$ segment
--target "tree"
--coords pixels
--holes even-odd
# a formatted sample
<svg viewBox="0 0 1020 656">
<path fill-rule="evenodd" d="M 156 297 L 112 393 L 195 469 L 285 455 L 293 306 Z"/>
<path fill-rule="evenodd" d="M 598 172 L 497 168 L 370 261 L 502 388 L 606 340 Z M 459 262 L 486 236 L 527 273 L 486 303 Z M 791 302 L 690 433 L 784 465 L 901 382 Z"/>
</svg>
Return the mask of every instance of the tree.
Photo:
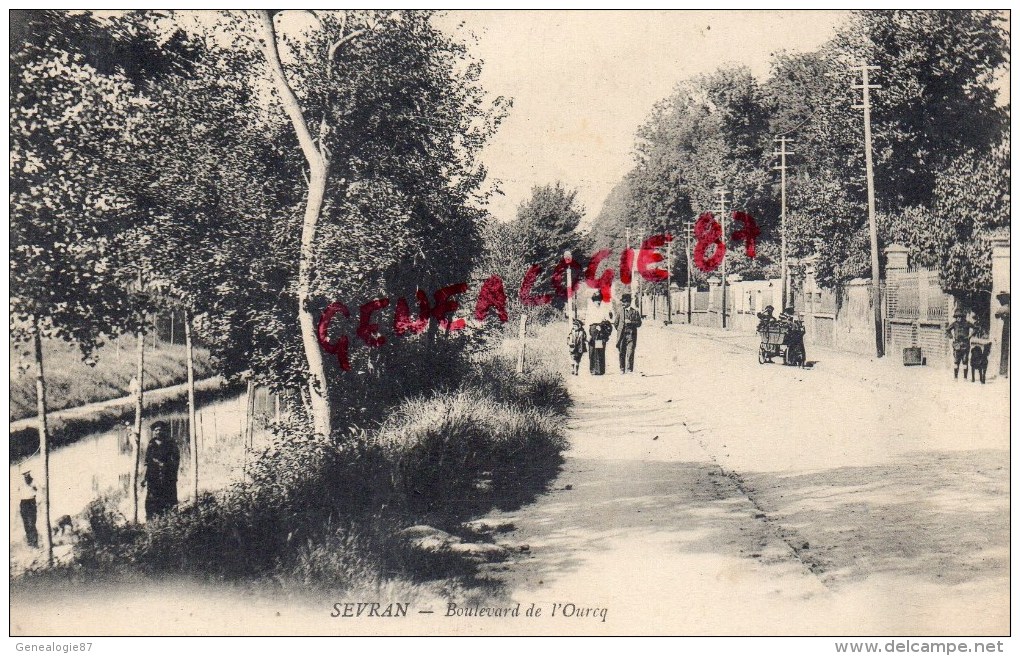
<svg viewBox="0 0 1020 656">
<path fill-rule="evenodd" d="M 679 83 L 670 97 L 656 105 L 637 133 L 636 166 L 627 176 L 628 208 L 623 214 L 636 233 L 647 235 L 670 231 L 680 238 L 686 223 L 707 210 L 718 214 L 717 188 L 724 187 L 730 192 L 728 210 L 738 210 L 751 214 L 764 234 L 759 239 L 775 238 L 778 210 L 767 158 L 772 146 L 769 130 L 770 110 L 762 88 L 745 67 L 728 67 Z M 738 256 L 740 252 L 731 241 L 732 254 L 728 260 L 728 272 L 735 273 L 761 266 L 761 262 Z M 686 257 L 679 247 L 672 269 L 686 281 Z"/>
<path fill-rule="evenodd" d="M 875 157 L 875 183 L 878 206 L 884 217 L 918 217 L 919 208 L 933 208 L 937 201 L 938 172 L 948 168 L 968 151 L 989 152 L 1001 132 L 1009 111 L 997 104 L 994 82 L 1007 60 L 1008 44 L 1001 14 L 985 11 L 859 11 L 818 54 L 779 56 L 769 87 L 777 122 L 796 136 L 798 174 L 790 184 L 791 240 L 796 255 L 818 254 L 818 282 L 834 287 L 869 270 L 863 150 L 860 115 L 851 109 L 861 93 L 850 87 L 850 67 L 864 61 L 880 67 L 873 81 L 883 86 L 873 94 L 872 128 Z M 921 223 L 914 226 L 901 222 L 899 227 L 915 234 L 911 237 L 899 229 L 898 237 L 908 242 L 925 238 L 923 232 L 930 228 L 940 233 L 943 229 Z M 879 223 L 880 240 L 890 233 L 890 226 Z"/>
<path fill-rule="evenodd" d="M 873 118 L 877 158 L 876 195 L 892 208 L 931 204 L 934 198 L 936 174 L 968 150 L 989 150 L 1008 122 L 1008 111 L 997 103 L 996 77 L 1008 62 L 1008 18 L 998 10 L 886 10 L 855 12 L 845 27 L 838 32 L 831 47 L 834 59 L 845 65 L 864 61 L 880 67 L 876 75 L 883 89 L 876 91 Z"/>
<path fill-rule="evenodd" d="M 85 358 L 106 338 L 131 327 L 136 315 L 123 273 L 123 259 L 117 238 L 131 222 L 131 202 L 116 182 L 108 163 L 126 157 L 122 144 L 132 144 L 132 130 L 145 103 L 136 93 L 130 76 L 153 74 L 153 69 L 139 65 L 123 68 L 101 55 L 133 48 L 139 53 L 152 52 L 152 41 L 138 40 L 131 30 L 107 30 L 88 15 L 59 12 L 27 12 L 17 15 L 11 62 L 11 330 L 15 341 L 32 340 L 37 369 L 40 449 L 43 467 L 44 542 L 48 560 L 53 562 L 50 525 L 47 408 L 41 341 L 46 336 L 77 343 Z"/>
<path fill-rule="evenodd" d="M 577 189 L 569 189 L 558 181 L 554 184 L 533 186 L 530 199 L 522 201 L 518 208 L 516 217 L 509 227 L 514 239 L 523 245 L 526 259 L 531 264 L 539 264 L 548 269 L 554 266 L 563 256 L 565 250 L 578 250 L 580 246 L 578 227 L 586 210 L 577 202 Z"/>
<path fill-rule="evenodd" d="M 915 264 L 939 270 L 941 287 L 976 309 L 988 307 L 991 284 L 991 251 L 988 238 L 1008 232 L 1010 223 L 1010 167 L 1010 139 L 1004 134 L 999 143 L 988 152 L 969 151 L 957 159 L 945 170 L 938 173 L 935 180 L 935 202 L 932 208 L 912 207 L 885 217 L 888 241 L 900 243 L 908 247 L 910 256 Z M 978 311 L 979 316 L 987 316 L 987 312 Z"/>
<path fill-rule="evenodd" d="M 312 402 L 316 433 L 329 430 L 329 394 L 324 386 L 335 365 L 317 364 L 323 358 L 311 314 L 342 295 L 348 300 L 403 295 L 413 297 L 417 287 L 432 289 L 465 280 L 481 247 L 477 226 L 482 216 L 477 193 L 485 174 L 475 161 L 475 154 L 498 122 L 501 100 L 487 102 L 477 82 L 481 66 L 471 61 L 464 47 L 433 27 L 429 12 L 318 12 L 308 39 L 288 41 L 278 39 L 272 15 L 260 14 L 262 51 L 271 68 L 276 90 L 297 136 L 309 170 L 307 200 L 301 226 L 302 243 L 297 284 L 302 342 L 313 387 Z M 392 348 L 370 360 L 371 350 L 356 356 L 375 368 Z M 290 72 L 283 66 L 282 53 L 297 63 Z"/>
</svg>

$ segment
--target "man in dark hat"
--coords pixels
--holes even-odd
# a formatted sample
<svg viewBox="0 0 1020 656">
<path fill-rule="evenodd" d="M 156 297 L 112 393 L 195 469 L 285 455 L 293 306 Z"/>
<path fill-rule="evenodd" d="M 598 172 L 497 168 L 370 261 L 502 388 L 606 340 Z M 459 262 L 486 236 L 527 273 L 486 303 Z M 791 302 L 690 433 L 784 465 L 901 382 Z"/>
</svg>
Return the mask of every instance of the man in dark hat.
<svg viewBox="0 0 1020 656">
<path fill-rule="evenodd" d="M 638 328 L 641 326 L 642 321 L 640 311 L 633 305 L 631 293 L 624 293 L 621 297 L 622 310 L 617 318 L 617 338 L 616 345 L 619 351 L 619 358 L 621 374 L 633 372 Z"/>
<path fill-rule="evenodd" d="M 777 322 L 774 316 L 774 307 L 771 305 L 767 305 L 762 312 L 758 312 L 756 315 L 759 320 L 756 330 L 760 332 L 763 330 L 767 329 Z"/>
<path fill-rule="evenodd" d="M 145 471 L 142 486 L 147 488 L 145 504 L 146 518 L 150 519 L 165 514 L 178 504 L 177 483 L 180 460 L 179 452 L 171 437 L 168 424 L 162 421 L 152 423 L 150 440 L 145 453 Z"/>
<path fill-rule="evenodd" d="M 999 374 L 1004 377 L 1008 377 L 1009 365 L 1010 315 L 1010 293 L 1002 289 L 997 295 L 996 298 L 1000 304 L 1000 308 L 995 313 L 995 317 L 1001 319 L 1003 323 L 1001 339 L 1001 354 Z"/>
<path fill-rule="evenodd" d="M 960 364 L 963 363 L 965 381 L 968 375 L 968 358 L 970 347 L 970 340 L 973 335 L 975 326 L 966 319 L 966 313 L 960 308 L 954 313 L 954 322 L 946 329 L 946 334 L 952 337 L 952 345 L 954 357 L 954 378 L 958 378 Z"/>
</svg>

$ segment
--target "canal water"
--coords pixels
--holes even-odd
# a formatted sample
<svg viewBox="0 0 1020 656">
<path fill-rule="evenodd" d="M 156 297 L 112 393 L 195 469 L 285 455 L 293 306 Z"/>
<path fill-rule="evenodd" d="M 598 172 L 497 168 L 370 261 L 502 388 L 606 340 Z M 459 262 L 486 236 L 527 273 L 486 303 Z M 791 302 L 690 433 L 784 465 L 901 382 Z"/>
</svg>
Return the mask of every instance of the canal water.
<svg viewBox="0 0 1020 656">
<path fill-rule="evenodd" d="M 103 496 L 120 497 L 118 509 L 126 517 L 131 517 L 130 478 L 133 462 L 131 446 L 133 427 L 133 422 L 105 431 L 91 434 L 71 444 L 57 448 L 50 455 L 50 483 L 51 519 L 54 523 L 64 515 L 76 516 L 93 500 Z M 200 492 L 223 488 L 233 480 L 239 480 L 254 454 L 268 446 L 271 438 L 269 426 L 276 416 L 279 400 L 265 388 L 256 388 L 255 393 L 254 429 L 251 443 L 246 450 L 243 438 L 246 409 L 246 393 L 214 401 L 199 407 L 196 413 Z M 187 411 L 181 410 L 146 416 L 143 422 L 142 462 L 151 424 L 157 421 L 167 422 L 171 428 L 171 435 L 181 454 L 178 482 L 178 498 L 182 503 L 192 497 L 190 442 Z M 41 459 L 37 454 L 24 462 L 10 467 L 11 495 L 11 542 L 24 541 L 24 528 L 20 517 L 18 491 L 22 479 L 21 470 L 26 467 L 32 471 L 37 487 L 41 487 L 42 474 Z M 139 519 L 144 521 L 144 487 L 139 494 Z M 38 526 L 41 532 L 43 523 L 40 493 Z"/>
</svg>

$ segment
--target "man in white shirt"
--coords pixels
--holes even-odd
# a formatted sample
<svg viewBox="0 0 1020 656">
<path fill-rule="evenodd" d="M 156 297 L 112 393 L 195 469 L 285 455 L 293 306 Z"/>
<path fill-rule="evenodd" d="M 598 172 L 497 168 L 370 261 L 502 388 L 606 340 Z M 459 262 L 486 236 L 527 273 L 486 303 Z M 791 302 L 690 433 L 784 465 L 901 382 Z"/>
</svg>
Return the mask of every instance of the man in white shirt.
<svg viewBox="0 0 1020 656">
<path fill-rule="evenodd" d="M 37 488 L 33 482 L 30 470 L 22 469 L 23 480 L 19 485 L 20 512 L 24 525 L 27 543 L 30 547 L 37 548 L 39 536 L 36 526 L 37 520 L 37 504 L 36 500 Z"/>
</svg>

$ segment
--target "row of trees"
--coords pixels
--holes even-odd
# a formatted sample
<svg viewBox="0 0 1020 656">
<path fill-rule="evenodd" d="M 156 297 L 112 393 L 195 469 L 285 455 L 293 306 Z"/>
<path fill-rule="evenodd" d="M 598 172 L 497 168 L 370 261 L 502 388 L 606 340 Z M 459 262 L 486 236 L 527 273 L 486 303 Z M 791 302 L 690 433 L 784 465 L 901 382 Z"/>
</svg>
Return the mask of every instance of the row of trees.
<svg viewBox="0 0 1020 656">
<path fill-rule="evenodd" d="M 862 116 L 852 105 L 861 101 L 852 68 L 863 62 L 880 67 L 871 78 L 883 88 L 872 92 L 872 124 L 881 245 L 897 241 L 908 246 L 917 263 L 940 268 L 944 289 L 965 297 L 989 289 L 990 251 L 984 237 L 1009 226 L 1009 108 L 1000 99 L 999 88 L 1008 65 L 1008 17 L 993 11 L 856 11 L 831 41 L 815 52 L 776 54 L 770 77 L 760 82 L 744 67 L 727 67 L 680 83 L 670 97 L 657 104 L 637 134 L 635 167 L 612 191 L 590 230 L 605 239 L 621 241 L 625 225 L 647 236 L 668 229 L 681 237 L 684 224 L 700 213 L 717 208 L 716 187 L 732 190 L 732 207 L 754 215 L 763 232 L 756 259 L 731 257 L 729 270 L 752 278 L 779 274 L 780 211 L 775 137 L 785 136 L 795 140 L 789 158 L 787 238 L 791 257 L 818 256 L 817 279 L 830 288 L 870 270 Z M 678 281 L 686 280 L 686 259 L 681 248 L 673 268 Z M 693 271 L 695 280 L 704 280 L 704 273 Z"/>
<path fill-rule="evenodd" d="M 11 76 L 11 331 L 16 340 L 33 342 L 37 361 L 41 448 L 46 456 L 45 389 L 40 339 L 55 338 L 77 343 L 86 357 L 112 335 L 146 332 L 153 309 L 171 304 L 187 311 L 187 330 L 208 345 L 221 373 L 268 385 L 276 391 L 297 390 L 311 431 L 330 436 L 337 421 L 357 409 L 348 386 L 330 385 L 341 373 L 323 354 L 316 331 L 317 315 L 341 293 L 350 304 L 382 296 L 406 296 L 466 279 L 479 252 L 487 186 L 476 155 L 505 112 L 508 102 L 488 97 L 478 83 L 480 68 L 462 43 L 433 26 L 430 12 L 327 11 L 305 12 L 127 12 L 99 15 L 87 12 L 27 11 L 12 13 Z M 405 363 L 398 349 L 352 351 L 354 369 L 384 374 L 391 360 Z M 140 441 L 141 385 L 135 436 Z M 145 368 L 139 351 L 139 383 Z M 408 348 L 428 348 L 407 339 Z"/>
</svg>

